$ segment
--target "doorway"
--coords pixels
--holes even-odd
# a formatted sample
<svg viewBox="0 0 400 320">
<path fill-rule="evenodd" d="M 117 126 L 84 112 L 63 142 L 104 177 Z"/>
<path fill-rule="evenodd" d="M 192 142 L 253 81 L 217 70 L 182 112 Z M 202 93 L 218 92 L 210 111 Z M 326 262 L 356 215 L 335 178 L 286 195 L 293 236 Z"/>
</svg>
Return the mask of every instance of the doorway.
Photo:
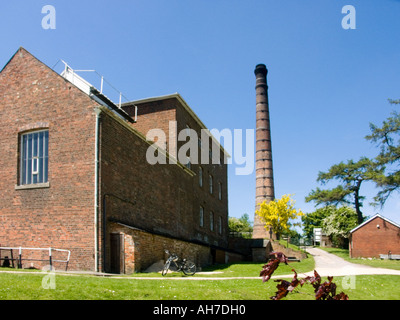
<svg viewBox="0 0 400 320">
<path fill-rule="evenodd" d="M 122 233 L 111 233 L 110 236 L 110 272 L 113 273 L 118 273 L 116 274 L 124 273 L 124 234 Z"/>
</svg>

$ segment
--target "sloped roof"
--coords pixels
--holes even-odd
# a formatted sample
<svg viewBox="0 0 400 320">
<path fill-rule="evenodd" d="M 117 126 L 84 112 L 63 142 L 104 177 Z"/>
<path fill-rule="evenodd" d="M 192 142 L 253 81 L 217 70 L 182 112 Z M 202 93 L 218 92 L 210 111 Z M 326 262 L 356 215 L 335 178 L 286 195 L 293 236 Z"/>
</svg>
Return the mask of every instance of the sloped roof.
<svg viewBox="0 0 400 320">
<path fill-rule="evenodd" d="M 160 101 L 168 99 L 174 99 L 178 100 L 183 108 L 197 123 L 202 129 L 208 129 L 188 104 L 182 97 L 179 93 L 175 93 L 166 95 L 147 98 L 142 99 L 123 103 L 122 106 L 128 106 L 134 104 L 138 105 L 144 103 L 152 102 L 156 101 Z M 211 138 L 220 148 L 225 155 L 229 158 L 232 156 L 229 153 L 213 135 L 212 133 L 208 131 L 207 133 Z"/>
<path fill-rule="evenodd" d="M 399 228 L 400 228 L 400 225 L 379 214 L 376 214 L 361 224 L 351 230 L 350 233 L 352 233 L 357 230 L 359 229 L 368 223 L 375 219 L 379 217 L 380 218 L 393 225 Z"/>
<path fill-rule="evenodd" d="M 118 114 L 126 120 L 130 122 L 135 122 L 125 111 L 121 109 L 116 105 L 109 99 L 95 88 L 88 83 L 88 91 L 85 92 L 82 88 L 82 86 L 78 86 L 77 84 L 70 81 L 71 80 L 59 74 L 53 69 L 48 66 L 23 47 L 19 47 L 19 48 L 12 56 L 9 60 L 0 71 L 0 75 L 11 62 L 18 53 L 22 54 L 26 54 L 45 67 L 52 72 L 57 76 L 70 83 L 75 87 L 94 101 L 101 105 L 103 105 L 114 111 L 114 112 Z"/>
</svg>

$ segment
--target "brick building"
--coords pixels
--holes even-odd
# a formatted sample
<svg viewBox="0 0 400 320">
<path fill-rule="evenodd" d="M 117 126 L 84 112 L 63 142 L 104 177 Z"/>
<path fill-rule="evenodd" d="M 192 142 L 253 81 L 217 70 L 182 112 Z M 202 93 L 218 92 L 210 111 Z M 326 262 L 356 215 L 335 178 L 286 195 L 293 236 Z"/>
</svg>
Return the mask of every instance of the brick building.
<svg viewBox="0 0 400 320">
<path fill-rule="evenodd" d="M 377 214 L 350 231 L 349 248 L 350 258 L 365 257 L 373 257 L 378 258 L 382 255 L 388 255 L 389 251 L 393 255 L 400 255 L 400 226 L 392 221 L 378 214 Z"/>
<path fill-rule="evenodd" d="M 230 254 L 226 250 L 228 243 L 227 162 L 214 163 L 196 159 L 199 155 L 188 154 L 187 161 L 177 161 L 178 152 L 185 142 L 178 134 L 191 128 L 199 136 L 208 130 L 179 94 L 175 94 L 116 105 L 92 86 L 83 87 L 75 83 L 65 75 L 60 75 L 37 59 L 21 47 L 0 72 L 0 112 L 1 116 L 0 155 L 0 247 L 58 248 L 71 250 L 69 269 L 129 273 L 145 269 L 153 263 L 165 259 L 165 248 L 203 265 L 218 261 L 224 262 Z M 214 157 L 225 159 L 226 153 L 209 132 L 206 140 L 199 138 L 198 145 L 207 146 L 210 159 Z M 156 127 L 166 132 L 167 146 L 161 145 L 158 136 L 150 141 L 146 138 L 147 132 Z M 166 156 L 167 164 L 152 164 L 147 161 L 149 153 Z M 40 262 L 32 260 L 23 265 L 40 267 Z"/>
</svg>

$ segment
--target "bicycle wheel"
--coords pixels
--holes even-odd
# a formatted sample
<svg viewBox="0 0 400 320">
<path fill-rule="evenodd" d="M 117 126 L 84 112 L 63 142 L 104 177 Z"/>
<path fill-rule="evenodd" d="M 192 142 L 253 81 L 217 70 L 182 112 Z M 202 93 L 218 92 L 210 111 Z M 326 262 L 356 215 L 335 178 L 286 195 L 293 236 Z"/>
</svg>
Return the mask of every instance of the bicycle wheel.
<svg viewBox="0 0 400 320">
<path fill-rule="evenodd" d="M 183 266 L 182 271 L 183 271 L 185 275 L 194 275 L 196 271 L 196 266 L 193 262 L 189 261 L 186 261 L 185 265 Z"/>
<path fill-rule="evenodd" d="M 162 276 L 165 276 L 167 273 L 170 266 L 170 262 L 171 263 L 169 259 L 165 264 L 162 271 Z"/>
</svg>

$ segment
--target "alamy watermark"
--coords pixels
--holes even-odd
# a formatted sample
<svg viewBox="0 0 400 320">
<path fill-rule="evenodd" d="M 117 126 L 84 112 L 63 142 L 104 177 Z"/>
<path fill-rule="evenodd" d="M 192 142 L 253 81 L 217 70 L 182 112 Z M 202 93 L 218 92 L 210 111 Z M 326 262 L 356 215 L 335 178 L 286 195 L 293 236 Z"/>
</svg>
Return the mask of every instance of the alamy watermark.
<svg viewBox="0 0 400 320">
<path fill-rule="evenodd" d="M 342 14 L 346 14 L 342 19 L 341 24 L 343 29 L 347 30 L 350 29 L 356 29 L 356 10 L 354 6 L 350 5 L 346 5 L 342 7 Z"/>
<path fill-rule="evenodd" d="M 56 29 L 56 10 L 54 6 L 50 5 L 46 5 L 42 7 L 41 13 L 46 15 L 42 18 L 41 24 L 42 28 L 46 30 L 51 29 Z"/>
<path fill-rule="evenodd" d="M 41 272 L 45 274 L 43 278 L 42 279 L 42 288 L 45 289 L 56 289 L 56 279 L 55 270 L 54 266 L 48 265 L 47 265 L 42 268 Z"/>
<path fill-rule="evenodd" d="M 200 137 L 197 132 L 190 128 L 184 129 L 177 133 L 177 121 L 170 121 L 168 131 L 168 146 L 167 143 L 167 134 L 161 129 L 157 128 L 149 130 L 146 135 L 146 139 L 155 143 L 147 149 L 146 155 L 146 159 L 149 164 L 175 164 L 179 161 L 182 165 L 201 164 L 236 164 L 235 175 L 249 175 L 253 173 L 254 169 L 254 136 L 255 138 L 254 129 L 247 129 L 243 132 L 243 129 L 224 129 L 220 130 L 216 129 L 200 129 Z M 222 138 L 224 142 L 224 153 L 220 147 Z M 178 142 L 185 142 L 179 148 L 178 147 Z"/>
<path fill-rule="evenodd" d="M 351 266 L 348 266 L 341 268 L 341 271 L 344 275 L 342 279 L 342 287 L 344 290 L 351 289 L 356 289 L 356 279 L 357 269 Z"/>
<path fill-rule="evenodd" d="M 56 8 L 52 5 L 46 5 L 42 7 L 41 13 L 46 15 L 42 19 L 41 24 L 43 29 L 47 30 L 50 29 L 56 29 Z M 351 29 L 356 29 L 356 8 L 352 5 L 346 5 L 342 7 L 342 14 L 346 14 L 342 19 L 341 24 L 342 28 L 346 30 Z"/>
</svg>

